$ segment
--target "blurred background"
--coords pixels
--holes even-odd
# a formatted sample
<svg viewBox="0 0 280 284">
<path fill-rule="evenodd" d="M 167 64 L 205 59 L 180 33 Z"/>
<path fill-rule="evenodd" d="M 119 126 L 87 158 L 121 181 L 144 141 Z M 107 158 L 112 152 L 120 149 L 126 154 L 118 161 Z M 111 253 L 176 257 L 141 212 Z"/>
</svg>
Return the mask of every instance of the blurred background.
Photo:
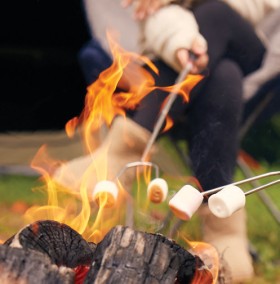
<svg viewBox="0 0 280 284">
<path fill-rule="evenodd" d="M 80 1 L 54 0 L 37 0 L 15 1 L 1 1 L 0 8 L 0 31 L 1 39 L 0 50 L 1 90 L 0 119 L 0 131 L 15 131 L 46 129 L 62 129 L 66 121 L 74 116 L 79 114 L 82 109 L 85 92 L 85 84 L 77 60 L 77 53 L 82 46 L 89 38 L 82 6 Z"/>
<path fill-rule="evenodd" d="M 0 133 L 15 131 L 30 131 L 63 129 L 66 122 L 71 118 L 79 114 L 82 110 L 86 91 L 86 84 L 78 62 L 78 52 L 90 38 L 90 33 L 87 26 L 82 1 L 52 0 L 13 0 L 11 1 L 2 1 L 0 5 L 0 33 L 1 37 L 0 52 L 1 101 L 0 108 Z M 279 115 L 275 115 L 271 119 L 264 121 L 253 127 L 243 141 L 243 148 L 256 159 L 275 164 L 280 164 L 280 149 L 279 145 L 280 133 L 280 120 Z"/>
</svg>

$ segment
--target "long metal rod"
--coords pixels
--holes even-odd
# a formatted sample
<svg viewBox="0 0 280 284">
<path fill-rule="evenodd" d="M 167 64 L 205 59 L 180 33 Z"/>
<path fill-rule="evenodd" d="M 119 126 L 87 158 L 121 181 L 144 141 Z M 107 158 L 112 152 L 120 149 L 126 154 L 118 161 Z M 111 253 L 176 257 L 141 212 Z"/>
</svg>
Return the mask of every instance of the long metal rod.
<svg viewBox="0 0 280 284">
<path fill-rule="evenodd" d="M 259 197 L 264 204 L 268 210 L 269 212 L 278 224 L 280 224 L 280 209 L 276 205 L 272 199 L 266 192 L 262 191 L 258 191 L 257 193 Z M 239 157 L 237 161 L 239 167 L 243 174 L 248 178 L 254 176 L 254 174 L 247 163 L 242 159 Z M 250 183 L 252 184 L 252 186 L 256 188 L 257 187 L 261 185 L 259 181 L 254 181 Z"/>
<path fill-rule="evenodd" d="M 134 167 L 145 166 L 149 167 L 154 168 L 155 172 L 155 175 L 158 179 L 159 175 L 159 168 L 157 164 L 151 162 L 145 161 L 147 162 L 141 161 L 135 161 L 137 162 L 132 162 L 127 164 L 120 170 L 115 179 L 117 179 L 128 169 Z"/>
<path fill-rule="evenodd" d="M 280 175 L 280 171 L 274 171 L 276 172 L 271 172 L 264 174 L 253 177 L 236 182 L 229 184 L 228 185 L 239 185 L 250 182 L 256 180 L 262 179 L 268 177 L 278 175 Z M 202 195 L 207 195 L 215 193 L 223 189 L 226 185 L 219 187 L 203 192 Z M 269 186 L 274 185 L 271 183 L 275 183 L 275 181 L 273 182 L 268 184 Z M 280 180 L 277 180 L 276 182 L 277 184 Z M 255 190 L 258 191 L 264 188 L 259 189 L 257 188 L 259 190 Z M 267 186 L 263 187 L 266 188 Z M 250 192 L 249 194 L 251 194 Z"/>
<path fill-rule="evenodd" d="M 193 64 L 191 60 L 187 63 L 187 64 L 185 68 L 181 71 L 177 79 L 176 80 L 174 87 L 171 93 L 169 94 L 168 99 L 165 105 L 161 111 L 160 115 L 156 123 L 153 131 L 144 151 L 142 156 L 141 161 L 146 161 L 148 155 L 161 129 L 165 119 L 172 105 L 176 98 L 181 87 L 182 82 L 184 81 L 186 77 L 189 73 L 193 66 Z"/>
<path fill-rule="evenodd" d="M 245 192 L 245 196 L 246 196 L 259 191 L 265 189 L 274 185 L 280 183 L 280 180 L 277 180 L 266 184 L 253 189 L 249 190 Z"/>
</svg>

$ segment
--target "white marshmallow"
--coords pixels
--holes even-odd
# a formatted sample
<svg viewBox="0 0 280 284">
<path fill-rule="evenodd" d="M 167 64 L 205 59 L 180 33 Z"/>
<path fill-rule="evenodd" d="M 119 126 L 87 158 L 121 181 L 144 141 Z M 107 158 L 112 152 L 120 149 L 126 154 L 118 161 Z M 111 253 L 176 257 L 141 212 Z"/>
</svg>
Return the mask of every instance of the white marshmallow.
<svg viewBox="0 0 280 284">
<path fill-rule="evenodd" d="M 196 189 L 193 187 L 189 185 L 185 185 L 177 192 L 169 202 L 169 206 L 173 213 L 179 218 L 186 221 L 190 219 L 194 213 L 195 213 L 202 203 L 203 199 L 203 195 Z"/>
<path fill-rule="evenodd" d="M 235 212 L 245 206 L 246 201 L 245 194 L 239 187 L 232 185 L 227 185 L 229 186 L 225 186 L 222 190 L 217 193 L 210 196 L 208 200 L 208 203 L 210 211 L 216 216 L 220 218 L 225 218 L 230 216 Z"/>
<path fill-rule="evenodd" d="M 160 178 L 154 178 L 149 184 L 147 190 L 148 197 L 151 202 L 156 203 L 161 203 L 166 200 L 166 199 L 168 192 L 168 187 L 167 183 L 164 179 Z"/>
<path fill-rule="evenodd" d="M 92 195 L 94 200 L 97 204 L 99 206 L 101 205 L 107 208 L 112 207 L 114 206 L 117 200 L 119 191 L 117 186 L 114 182 L 106 180 L 105 180 L 98 182 L 95 187 Z"/>
</svg>

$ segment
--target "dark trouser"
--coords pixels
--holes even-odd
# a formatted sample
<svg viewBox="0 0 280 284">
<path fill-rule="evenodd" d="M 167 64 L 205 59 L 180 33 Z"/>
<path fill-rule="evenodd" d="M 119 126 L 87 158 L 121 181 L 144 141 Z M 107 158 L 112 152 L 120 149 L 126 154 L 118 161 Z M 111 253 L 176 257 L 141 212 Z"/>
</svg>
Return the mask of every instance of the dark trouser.
<svg viewBox="0 0 280 284">
<path fill-rule="evenodd" d="M 180 98 L 176 100 L 169 114 L 177 124 L 183 116 L 187 120 L 179 130 L 188 139 L 190 155 L 194 173 L 205 190 L 229 183 L 231 183 L 239 144 L 238 137 L 238 132 L 242 111 L 242 80 L 243 76 L 257 69 L 260 65 L 265 50 L 251 26 L 225 4 L 219 1 L 209 1 L 195 8 L 194 14 L 199 25 L 201 33 L 208 42 L 209 66 L 206 76 L 191 92 L 191 99 L 189 104 L 184 104 Z M 133 116 L 133 120 L 152 132 L 159 113 L 161 104 L 168 94 L 158 90 L 153 92 L 142 101 L 137 111 Z M 161 75 L 156 78 L 156 85 L 172 85 L 177 77 L 177 73 L 160 61 L 155 62 L 159 69 Z"/>
</svg>

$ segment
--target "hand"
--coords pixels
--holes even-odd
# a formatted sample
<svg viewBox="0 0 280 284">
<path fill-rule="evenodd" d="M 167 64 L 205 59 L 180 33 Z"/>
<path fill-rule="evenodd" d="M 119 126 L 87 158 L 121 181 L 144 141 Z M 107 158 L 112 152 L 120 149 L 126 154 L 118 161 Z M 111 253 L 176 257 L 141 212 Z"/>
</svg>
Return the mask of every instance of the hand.
<svg viewBox="0 0 280 284">
<path fill-rule="evenodd" d="M 122 0 L 121 5 L 126 8 L 134 3 L 135 3 L 134 16 L 136 20 L 143 20 L 148 16 L 154 14 L 158 9 L 164 5 L 161 0 L 137 0 L 139 1 L 133 0 Z"/>
<path fill-rule="evenodd" d="M 183 48 L 177 50 L 176 55 L 177 58 L 181 66 L 184 68 L 188 62 L 189 58 L 189 55 L 190 51 L 195 54 L 196 58 L 193 63 L 193 68 L 192 66 L 191 73 L 194 74 L 198 74 L 202 72 L 207 66 L 209 60 L 207 52 L 207 44 L 205 40 L 200 36 L 194 40 L 194 41 L 190 50 Z"/>
</svg>

